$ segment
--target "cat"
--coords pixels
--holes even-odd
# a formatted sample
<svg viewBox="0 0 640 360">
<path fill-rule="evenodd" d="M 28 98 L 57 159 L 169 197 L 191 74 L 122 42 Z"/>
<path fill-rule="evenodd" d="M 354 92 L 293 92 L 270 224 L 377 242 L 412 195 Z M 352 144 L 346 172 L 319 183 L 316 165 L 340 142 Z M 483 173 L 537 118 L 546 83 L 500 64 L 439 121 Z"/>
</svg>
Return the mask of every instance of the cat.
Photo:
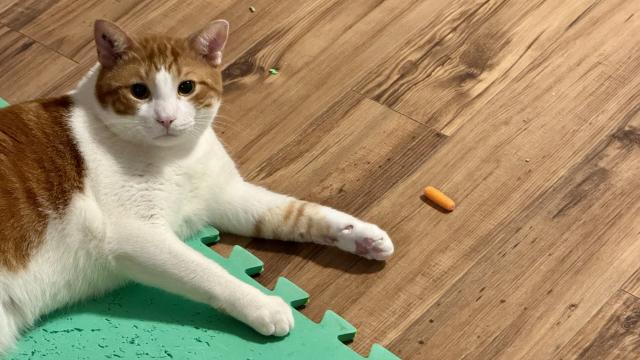
<svg viewBox="0 0 640 360">
<path fill-rule="evenodd" d="M 222 56 L 230 27 L 227 21 L 217 19 L 187 38 L 156 36 L 132 38 L 112 22 L 97 19 L 93 27 L 98 62 L 71 93 L 64 96 L 18 104 L 0 111 L 0 354 L 14 347 L 22 331 L 33 325 L 39 317 L 59 307 L 91 297 L 135 281 L 205 303 L 244 322 L 263 335 L 285 336 L 294 326 L 292 310 L 281 298 L 267 295 L 229 275 L 223 268 L 187 246 L 182 239 L 209 223 L 225 232 L 246 236 L 327 244 L 370 259 L 385 260 L 393 253 L 394 247 L 386 231 L 334 209 L 275 193 L 245 181 L 211 128 L 222 100 Z"/>
</svg>

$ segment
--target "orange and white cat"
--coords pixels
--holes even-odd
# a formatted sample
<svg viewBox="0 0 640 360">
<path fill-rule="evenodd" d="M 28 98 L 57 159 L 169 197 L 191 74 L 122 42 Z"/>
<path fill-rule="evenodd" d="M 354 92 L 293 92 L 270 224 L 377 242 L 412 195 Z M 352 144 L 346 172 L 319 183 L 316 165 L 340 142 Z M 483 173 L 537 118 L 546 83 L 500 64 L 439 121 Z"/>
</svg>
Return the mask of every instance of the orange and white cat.
<svg viewBox="0 0 640 360">
<path fill-rule="evenodd" d="M 323 243 L 372 259 L 385 260 L 393 253 L 393 243 L 381 228 L 333 209 L 272 192 L 244 181 L 211 128 L 221 102 L 222 88 L 221 69 L 222 53 L 228 34 L 228 22 L 218 19 L 188 38 L 148 37 L 134 40 L 114 24 L 100 20 L 94 24 L 98 63 L 70 95 L 24 103 L 0 111 L 0 354 L 13 347 L 21 331 L 33 324 L 40 316 L 62 306 L 118 287 L 133 280 L 212 305 L 249 325 L 262 334 L 284 336 L 294 327 L 291 309 L 281 298 L 268 296 L 238 280 L 180 240 L 208 223 L 223 231 L 248 236 Z"/>
</svg>

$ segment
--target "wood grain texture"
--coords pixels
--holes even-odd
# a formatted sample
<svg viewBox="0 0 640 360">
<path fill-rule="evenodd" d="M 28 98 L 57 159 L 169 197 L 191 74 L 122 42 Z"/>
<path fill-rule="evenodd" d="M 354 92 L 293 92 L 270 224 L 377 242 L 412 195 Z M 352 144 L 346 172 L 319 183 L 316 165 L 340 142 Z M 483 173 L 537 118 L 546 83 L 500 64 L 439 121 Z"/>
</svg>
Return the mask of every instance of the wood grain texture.
<svg viewBox="0 0 640 360">
<path fill-rule="evenodd" d="M 370 199 L 381 197 L 396 184 L 414 172 L 447 139 L 443 135 L 394 112 L 353 92 L 345 94 L 325 111 L 319 114 L 297 132 L 291 135 L 291 140 L 283 145 L 247 176 L 254 181 L 276 189 L 291 192 L 295 195 L 354 213 L 362 213 L 370 204 Z M 292 178 L 298 179 L 297 186 L 280 189 L 281 184 Z M 308 134 L 315 134 L 311 139 Z"/>
<path fill-rule="evenodd" d="M 629 278 L 622 287 L 623 290 L 635 296 L 640 298 L 640 268 L 638 268 Z"/>
<path fill-rule="evenodd" d="M 527 70 L 527 66 L 539 60 L 544 51 L 555 46 L 555 42 L 579 22 L 596 6 L 598 1 L 586 1 L 557 2 L 547 1 L 485 1 L 474 7 L 454 9 L 441 13 L 428 29 L 414 33 L 396 54 L 373 66 L 369 73 L 356 88 L 359 92 L 412 118 L 451 134 L 465 121 L 515 77 Z"/>
<path fill-rule="evenodd" d="M 17 2 L 0 12 L 0 22 L 33 38 L 53 49 L 78 62 L 95 62 L 95 52 L 93 45 L 92 26 L 95 19 L 102 18 L 114 21 L 129 32 L 139 35 L 164 32 L 184 37 L 214 19 L 225 18 L 232 23 L 232 32 L 244 25 L 255 17 L 248 9 L 250 5 L 256 6 L 263 12 L 269 11 L 273 4 L 266 1 L 219 1 L 213 2 L 201 0 L 173 1 L 103 0 L 84 1 L 70 0 L 31 0 Z M 234 41 L 226 51 L 232 56 L 238 45 L 245 51 L 247 43 L 243 45 L 242 41 Z"/>
<path fill-rule="evenodd" d="M 0 0 L 0 12 L 4 11 L 6 9 L 15 3 L 18 0 Z"/>
<path fill-rule="evenodd" d="M 385 285 L 390 293 L 397 294 L 404 290 L 411 294 L 389 313 L 399 311 L 410 304 L 403 324 L 412 324 L 405 332 L 384 334 L 404 353 L 429 358 L 546 358 L 537 344 L 561 343 L 563 334 L 571 334 L 576 323 L 550 331 L 544 327 L 554 323 L 549 309 L 561 310 L 570 303 L 549 302 L 531 315 L 529 302 L 533 294 L 544 296 L 549 289 L 542 290 L 539 286 L 552 279 L 545 269 L 550 266 L 562 275 L 565 258 L 559 257 L 554 266 L 539 261 L 548 254 L 558 257 L 558 252 L 521 246 L 532 241 L 539 246 L 567 246 L 561 254 L 585 255 L 579 244 L 586 239 L 598 239 L 598 247 L 611 237 L 619 241 L 635 241 L 633 218 L 637 218 L 637 184 L 628 176 L 638 172 L 632 156 L 618 176 L 630 182 L 601 198 L 610 205 L 622 200 L 622 207 L 632 205 L 617 221 L 607 210 L 596 207 L 590 213 L 572 212 L 569 222 L 556 229 L 553 216 L 566 205 L 599 198 L 589 187 L 594 178 L 583 175 L 585 189 L 564 196 L 565 189 L 550 190 L 563 176 L 574 177 L 575 165 L 585 171 L 590 150 L 607 136 L 611 137 L 627 122 L 633 130 L 638 99 L 637 41 L 627 42 L 624 34 L 631 34 L 639 24 L 626 20 L 636 9 L 629 2 L 610 3 L 591 15 L 603 22 L 598 28 L 602 33 L 587 31 L 594 23 L 578 24 L 575 31 L 585 37 L 578 42 L 572 33 L 540 62 L 499 94 L 484 109 L 482 115 L 467 123 L 406 182 L 368 211 L 381 215 L 381 222 L 393 217 L 392 231 L 396 238 L 411 238 L 417 234 L 428 234 L 431 244 L 409 249 L 399 257 L 411 263 L 421 262 L 422 267 L 411 270 L 398 264 L 397 275 L 411 280 L 396 287 Z M 458 210 L 438 223 L 428 218 L 427 208 L 397 207 L 396 203 L 406 203 L 414 199 L 416 190 L 428 183 L 439 185 L 458 200 Z M 609 234 L 586 233 L 565 245 L 567 236 L 575 237 L 566 227 L 584 218 L 589 219 L 584 230 L 604 230 L 609 220 L 617 223 Z M 612 268 L 616 275 L 613 283 L 604 282 L 608 286 L 618 286 L 635 267 L 626 262 Z M 578 284 L 591 286 L 602 273 L 593 269 Z M 522 307 L 506 312 L 500 308 L 501 300 Z M 560 296 L 584 296 L 565 286 Z M 599 302 L 607 299 L 612 289 L 604 288 L 598 295 Z M 633 252 L 632 242 L 620 245 L 619 252 Z M 513 246 L 517 255 L 505 264 L 504 258 Z M 616 63 L 615 67 L 601 66 L 602 59 Z M 524 324 L 522 328 L 534 330 L 519 334 L 517 324 Z M 617 44 L 610 42 L 614 34 L 621 35 Z M 595 311 L 602 303 L 590 304 L 589 311 Z M 573 275 L 585 270 L 579 262 Z M 537 277 L 525 272 L 533 270 L 542 271 Z M 615 85 L 606 79 L 626 79 Z M 611 144 L 608 151 L 613 151 L 620 144 Z M 485 291 L 498 286 L 499 293 Z M 554 56 L 555 51 L 573 56 Z M 424 294 L 423 298 L 413 298 L 414 293 Z M 510 301 L 505 295 L 511 293 L 516 297 Z M 610 262 L 602 262 L 601 267 L 610 266 Z M 499 342 L 498 334 L 508 339 Z M 594 47 L 583 48 L 585 42 Z M 622 7 L 617 16 L 610 16 Z M 536 211 L 527 212 L 532 205 Z"/>
<path fill-rule="evenodd" d="M 222 115 L 227 117 L 243 131 L 230 131 L 228 136 L 233 138 L 234 142 L 228 142 L 229 148 L 243 168 L 250 171 L 263 161 L 262 155 L 274 152 L 274 144 L 279 144 L 286 141 L 289 129 L 303 126 L 312 118 L 335 102 L 339 96 L 352 88 L 368 64 L 393 52 L 407 34 L 407 28 L 432 18 L 442 7 L 454 7 L 466 2 L 433 2 L 393 0 L 380 2 L 363 1 L 339 2 L 341 6 L 335 6 L 333 2 L 321 2 L 320 6 L 328 9 L 313 11 L 313 20 L 303 20 L 304 12 L 293 13 L 284 23 L 282 31 L 298 33 L 296 43 L 282 47 L 281 42 L 296 39 L 291 36 L 283 37 L 277 31 L 266 35 L 246 52 L 228 66 L 228 74 L 239 64 L 251 64 L 248 71 L 237 71 L 235 76 L 229 76 L 225 104 L 222 109 Z M 268 59 L 289 58 L 276 77 L 254 70 L 270 68 L 273 64 Z M 327 28 L 339 28 L 344 30 L 333 39 L 325 36 Z M 255 53 L 268 54 L 268 57 L 257 57 Z M 302 42 L 308 44 L 300 48 L 295 45 Z M 313 57 L 304 56 L 311 51 Z M 362 8 L 369 10 L 363 14 Z"/>
<path fill-rule="evenodd" d="M 225 56 L 225 101 L 214 126 L 246 177 L 272 189 L 346 210 L 386 228 L 396 243 L 397 254 L 386 264 L 371 262 L 326 247 L 223 236 L 222 253 L 235 243 L 245 245 L 265 261 L 266 271 L 259 280 L 271 286 L 279 275 L 287 276 L 313 295 L 305 314 L 318 321 L 327 307 L 337 311 L 360 329 L 354 348 L 363 353 L 376 341 L 407 359 L 633 359 L 638 353 L 636 317 L 640 287 L 640 110 L 640 3 L 636 1 L 377 0 L 229 1 L 152 1 L 0 0 L 0 95 L 13 101 L 67 91 L 94 62 L 90 28 L 95 16 L 115 20 L 131 32 L 167 31 L 181 36 L 218 17 L 230 19 L 232 32 Z M 434 184 L 458 202 L 456 211 L 442 214 L 419 198 L 422 187 Z M 269 67 L 280 69 L 279 75 L 268 75 Z M 52 71 L 41 71 L 42 62 Z"/>
<path fill-rule="evenodd" d="M 76 69 L 76 63 L 62 56 L 29 38 L 4 26 L 0 26 L 0 96 L 11 102 L 16 102 L 48 95 L 58 82 L 59 78 L 71 73 Z"/>
<path fill-rule="evenodd" d="M 640 355 L 640 299 L 621 290 L 615 293 L 562 350 L 557 359 L 563 360 L 576 359 L 612 360 L 635 359 Z"/>
</svg>

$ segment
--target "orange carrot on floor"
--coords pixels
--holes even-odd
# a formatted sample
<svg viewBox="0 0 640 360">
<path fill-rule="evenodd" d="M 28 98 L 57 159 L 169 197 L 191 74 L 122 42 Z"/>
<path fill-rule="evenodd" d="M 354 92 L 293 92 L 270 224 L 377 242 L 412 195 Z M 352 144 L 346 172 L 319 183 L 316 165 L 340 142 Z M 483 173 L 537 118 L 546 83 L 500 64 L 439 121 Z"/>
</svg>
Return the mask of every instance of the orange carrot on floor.
<svg viewBox="0 0 640 360">
<path fill-rule="evenodd" d="M 424 188 L 424 193 L 425 197 L 432 201 L 439 206 L 444 209 L 448 211 L 453 211 L 455 207 L 455 202 L 439 190 L 432 186 L 428 186 Z"/>
</svg>

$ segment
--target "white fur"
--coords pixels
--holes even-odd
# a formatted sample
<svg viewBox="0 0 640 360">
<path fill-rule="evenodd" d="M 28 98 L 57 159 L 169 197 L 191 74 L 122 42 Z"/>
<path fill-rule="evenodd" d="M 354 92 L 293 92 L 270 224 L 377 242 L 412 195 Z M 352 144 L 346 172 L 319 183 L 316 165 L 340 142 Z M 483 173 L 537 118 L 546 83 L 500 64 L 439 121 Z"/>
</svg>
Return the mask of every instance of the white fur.
<svg viewBox="0 0 640 360">
<path fill-rule="evenodd" d="M 154 98 L 140 107 L 138 116 L 122 118 L 99 106 L 93 94 L 96 80 L 97 66 L 88 75 L 73 94 L 75 106 L 71 118 L 73 133 L 87 168 L 83 192 L 75 195 L 64 217 L 50 219 L 44 243 L 33 256 L 26 269 L 17 273 L 10 273 L 0 267 L 0 354 L 11 346 L 21 331 L 32 324 L 43 314 L 69 303 L 100 294 L 132 280 L 155 286 L 216 307 L 243 321 L 264 335 L 285 335 L 293 326 L 292 309 L 279 298 L 266 296 L 230 275 L 221 267 L 185 245 L 180 239 L 210 223 L 222 230 L 251 236 L 254 223 L 269 209 L 284 205 L 293 199 L 245 182 L 210 127 L 219 105 L 204 111 L 198 111 L 186 100 L 176 96 L 177 81 L 162 69 L 151 87 Z M 372 238 L 383 251 L 369 257 L 384 259 L 393 253 L 393 245 L 384 231 L 338 211 L 323 207 L 320 213 L 329 222 L 338 247 L 353 252 L 356 237 Z M 174 136 L 162 136 L 166 130 L 153 119 L 159 114 L 176 117 Z"/>
</svg>

